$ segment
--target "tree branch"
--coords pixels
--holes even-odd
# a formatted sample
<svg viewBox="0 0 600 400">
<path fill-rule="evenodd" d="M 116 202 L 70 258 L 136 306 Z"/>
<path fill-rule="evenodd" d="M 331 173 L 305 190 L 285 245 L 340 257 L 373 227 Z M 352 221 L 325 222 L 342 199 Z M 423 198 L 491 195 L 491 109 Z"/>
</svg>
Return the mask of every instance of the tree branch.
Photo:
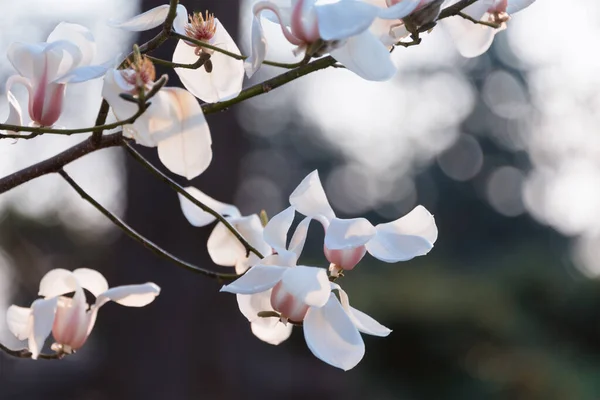
<svg viewBox="0 0 600 400">
<path fill-rule="evenodd" d="M 4 351 L 8 355 L 18 358 L 29 359 L 31 358 L 32 354 L 27 348 L 23 349 L 15 350 L 11 349 L 0 343 L 0 350 Z M 47 354 L 42 353 L 38 355 L 38 359 L 54 360 L 58 360 L 64 358 L 65 354 L 61 353 Z"/>
<path fill-rule="evenodd" d="M 223 280 L 232 280 L 237 279 L 240 275 L 234 274 L 219 273 L 204 269 L 182 260 L 171 254 L 143 236 L 129 226 L 122 220 L 104 207 L 75 182 L 63 169 L 59 169 L 57 172 L 80 196 L 105 216 L 126 234 L 156 254 L 163 257 L 179 266 L 184 268 L 189 271 L 201 274 L 208 277 Z"/>
</svg>

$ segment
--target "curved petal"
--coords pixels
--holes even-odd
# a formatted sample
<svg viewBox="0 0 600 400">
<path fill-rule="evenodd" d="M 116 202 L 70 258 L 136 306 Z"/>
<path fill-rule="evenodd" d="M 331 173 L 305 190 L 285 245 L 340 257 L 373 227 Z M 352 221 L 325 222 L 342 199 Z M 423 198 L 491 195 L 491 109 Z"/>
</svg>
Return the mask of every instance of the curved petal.
<svg viewBox="0 0 600 400">
<path fill-rule="evenodd" d="M 187 26 L 188 20 L 188 13 L 186 8 L 182 4 L 178 4 L 177 7 L 176 17 L 173 23 L 173 28 L 177 33 L 185 35 L 186 34 L 185 29 L 186 24 Z"/>
<path fill-rule="evenodd" d="M 228 285 L 223 286 L 220 291 L 239 294 L 250 294 L 259 293 L 270 289 L 279 282 L 287 269 L 286 267 L 266 265 L 256 265 L 248 270 L 244 275 Z"/>
<path fill-rule="evenodd" d="M 327 303 L 331 290 L 329 281 L 326 270 L 322 268 L 301 266 L 291 268 L 287 268 L 281 280 L 282 284 L 282 290 L 288 293 L 296 299 L 301 301 L 309 306 L 320 307 Z"/>
<path fill-rule="evenodd" d="M 9 330 L 20 340 L 25 340 L 30 336 L 32 329 L 32 312 L 31 308 L 27 308 L 11 305 L 8 309 L 6 313 L 6 319 Z"/>
<path fill-rule="evenodd" d="M 48 37 L 47 42 L 49 43 L 61 41 L 66 41 L 70 42 L 76 46 L 80 52 L 79 59 L 75 61 L 73 67 L 82 66 L 86 66 L 91 64 L 96 54 L 96 45 L 94 37 L 90 30 L 82 25 L 64 22 L 60 22 L 55 28 Z"/>
<path fill-rule="evenodd" d="M 244 62 L 244 68 L 246 73 L 249 78 L 253 76 L 256 71 L 260 68 L 266 56 L 267 47 L 267 43 L 262 26 L 260 18 L 260 15 L 255 14 L 253 20 L 252 25 L 251 48 L 251 54 Z"/>
<path fill-rule="evenodd" d="M 367 220 L 363 218 L 345 219 L 334 218 L 327 229 L 325 236 L 325 246 L 329 249 L 333 250 L 340 249 L 347 249 L 359 247 L 365 244 L 375 236 L 377 232 L 376 228 Z"/>
<path fill-rule="evenodd" d="M 288 232 L 293 222 L 295 215 L 295 211 L 294 207 L 289 207 L 272 217 L 264 228 L 264 241 L 279 253 L 287 252 L 287 240 Z"/>
<path fill-rule="evenodd" d="M 123 120 L 128 118 L 135 114 L 138 108 L 136 104 L 124 100 L 118 95 L 132 88 L 127 88 L 120 86 L 125 83 L 122 78 L 121 72 L 115 69 L 112 69 L 107 71 L 104 77 L 104 81 L 101 95 L 109 103 L 112 112 L 117 120 Z M 137 119 L 134 125 L 124 125 L 124 136 L 135 139 L 137 143 L 149 146 L 154 146 L 157 144 L 150 140 L 149 134 L 147 134 L 149 121 L 148 111 L 153 107 L 157 107 L 153 98 L 153 103 L 146 112 L 141 117 Z"/>
<path fill-rule="evenodd" d="M 203 227 L 215 221 L 215 217 L 212 215 L 204 211 L 182 195 L 178 194 L 179 199 L 182 211 L 184 215 L 190 224 L 197 227 Z M 236 218 L 241 216 L 240 211 L 233 205 L 221 202 L 212 198 L 196 188 L 192 187 L 188 187 L 184 189 L 195 198 L 221 215 Z"/>
<path fill-rule="evenodd" d="M 80 286 L 86 289 L 90 292 L 97 297 L 102 293 L 106 291 L 109 287 L 107 282 L 104 276 L 99 272 L 95 270 L 86 268 L 81 268 L 73 271 L 72 274 L 77 280 Z"/>
<path fill-rule="evenodd" d="M 324 40 L 328 41 L 333 40 L 342 40 L 367 30 L 379 13 L 383 10 L 364 2 L 350 0 L 352 1 L 339 1 L 335 3 L 317 5 L 315 9 L 317 16 L 320 37 Z"/>
<path fill-rule="evenodd" d="M 45 274 L 40 283 L 38 295 L 42 296 L 46 298 L 51 298 L 75 291 L 77 286 L 77 281 L 73 277 L 73 273 L 65 269 L 59 269 L 54 269 Z"/>
<path fill-rule="evenodd" d="M 161 5 L 129 19 L 120 22 L 113 19 L 108 20 L 108 25 L 115 28 L 118 28 L 130 31 L 143 31 L 152 29 L 164 23 L 167 17 L 170 5 Z M 179 15 L 179 9 L 177 11 Z M 187 10 L 185 12 L 187 15 Z"/>
<path fill-rule="evenodd" d="M 331 365 L 344 370 L 349 370 L 356 366 L 364 356 L 365 348 L 361 335 L 335 296 L 331 294 L 327 303 L 322 308 L 310 307 L 303 322 L 303 329 L 306 342 L 312 353 L 318 358 Z"/>
<path fill-rule="evenodd" d="M 251 322 L 251 328 L 252 332 L 256 337 L 265 342 L 274 345 L 278 345 L 286 340 L 290 337 L 293 327 L 291 324 L 284 324 L 279 321 L 275 325 L 271 326 L 266 326 L 262 324 L 255 322 Z"/>
<path fill-rule="evenodd" d="M 54 80 L 54 82 L 59 83 L 79 83 L 98 78 L 104 75 L 108 70 L 113 68 L 116 66 L 114 60 L 110 60 L 102 64 L 90 66 L 82 66 L 74 69 Z"/>
<path fill-rule="evenodd" d="M 299 259 L 304 247 L 307 235 L 308 228 L 310 223 L 313 219 L 310 217 L 306 217 L 299 223 L 290 241 L 288 249 L 290 253 L 291 251 L 295 256 L 296 260 Z"/>
<path fill-rule="evenodd" d="M 17 100 L 13 94 L 9 91 L 7 91 L 7 99 L 9 107 L 9 113 L 7 118 L 4 124 L 16 125 L 20 126 L 23 124 L 22 119 L 22 110 Z"/>
<path fill-rule="evenodd" d="M 507 11 L 508 14 L 512 14 L 516 13 L 533 4 L 536 0 L 508 0 Z"/>
<path fill-rule="evenodd" d="M 272 290 L 268 290 L 253 294 L 237 294 L 236 297 L 240 311 L 248 320 L 249 322 L 258 321 L 260 324 L 270 326 L 274 325 L 277 320 L 276 318 L 263 318 L 258 316 L 258 313 L 264 311 L 274 311 L 270 301 Z"/>
<path fill-rule="evenodd" d="M 184 86 L 196 97 L 206 102 L 213 103 L 230 99 L 236 96 L 241 92 L 244 75 L 244 62 L 218 52 L 213 52 L 210 59 L 213 71 L 209 73 L 203 66 L 197 69 L 174 68 Z M 215 19 L 217 26 L 215 35 L 211 40 L 211 44 L 228 51 L 239 55 L 240 51 L 234 41 L 219 21 Z M 191 64 L 197 61 L 196 48 L 180 39 L 173 55 L 173 63 Z"/>
<path fill-rule="evenodd" d="M 489 49 L 498 30 L 490 27 L 474 24 L 467 20 L 460 18 L 449 18 L 443 21 L 443 25 L 451 37 L 458 51 L 463 57 L 472 58 L 477 57 L 484 53 Z"/>
<path fill-rule="evenodd" d="M 212 159 L 212 141 L 208 124 L 196 99 L 186 90 L 179 88 L 164 88 L 158 94 L 164 93 L 170 97 L 171 105 L 169 115 L 153 115 L 150 123 L 151 135 L 159 137 L 169 137 L 158 142 L 158 155 L 163 164 L 172 172 L 190 179 L 195 178 L 207 169 Z M 170 118 L 165 121 L 164 117 Z"/>
<path fill-rule="evenodd" d="M 160 293 L 160 287 L 153 283 L 150 282 L 143 284 L 118 286 L 118 287 L 111 288 L 98 296 L 93 308 L 97 309 L 109 301 L 113 301 L 121 305 L 131 307 L 142 307 L 151 303 Z"/>
<path fill-rule="evenodd" d="M 358 35 L 349 38 L 344 45 L 331 51 L 331 55 L 348 69 L 364 79 L 372 81 L 386 81 L 392 78 L 396 74 L 397 70 L 392 61 L 387 47 L 374 35 L 370 31 L 366 31 Z"/>
<path fill-rule="evenodd" d="M 340 296 L 340 301 L 344 309 L 358 330 L 363 333 L 376 336 L 385 337 L 389 335 L 392 331 L 375 320 L 366 314 L 350 306 L 348 295 L 338 284 L 332 284 L 332 289 L 337 290 Z"/>
<path fill-rule="evenodd" d="M 299 212 L 305 215 L 319 220 L 320 222 L 325 223 L 335 218 L 335 214 L 328 201 L 319 177 L 318 171 L 315 170 L 305 177 L 289 197 L 290 204 Z"/>
<path fill-rule="evenodd" d="M 425 207 L 419 205 L 404 216 L 394 221 L 383 224 L 379 224 L 376 228 L 378 232 L 384 232 L 398 234 L 420 236 L 424 238 L 433 244 L 437 240 L 438 232 L 434 217 Z"/>
<path fill-rule="evenodd" d="M 35 73 L 34 66 L 39 63 L 43 56 L 44 51 L 47 45 L 45 43 L 35 44 L 25 44 L 16 42 L 9 45 L 7 52 L 7 57 L 13 66 L 20 75 L 30 80 L 36 80 L 37 78 Z"/>
<path fill-rule="evenodd" d="M 390 7 L 384 8 L 379 11 L 378 17 L 384 19 L 390 19 L 392 20 L 397 19 L 401 19 L 405 17 L 414 11 L 421 2 L 420 0 L 401 0 L 395 4 Z"/>
<path fill-rule="evenodd" d="M 53 327 L 58 298 L 55 297 L 50 299 L 39 299 L 33 302 L 32 307 L 32 314 L 33 324 L 28 343 L 28 347 L 32 354 L 32 359 L 37 359 L 37 358 L 43 347 L 46 339 L 49 335 Z"/>
</svg>

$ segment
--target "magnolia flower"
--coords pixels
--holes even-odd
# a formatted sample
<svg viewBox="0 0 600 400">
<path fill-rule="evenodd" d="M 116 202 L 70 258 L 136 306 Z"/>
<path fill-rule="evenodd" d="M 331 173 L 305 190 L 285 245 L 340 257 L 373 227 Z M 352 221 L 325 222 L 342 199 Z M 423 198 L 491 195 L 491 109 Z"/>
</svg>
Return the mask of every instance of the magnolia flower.
<svg viewBox="0 0 600 400">
<path fill-rule="evenodd" d="M 206 102 L 218 102 L 235 97 L 241 92 L 244 74 L 243 61 L 180 39 L 173 55 L 173 62 L 181 64 L 193 64 L 202 56 L 210 57 L 203 67 L 197 69 L 175 68 L 176 72 L 187 90 L 200 99 Z M 173 27 L 176 32 L 238 55 L 241 54 L 236 44 L 217 18 L 207 12 L 204 16 L 200 13 L 195 13 L 189 16 L 189 23 L 187 9 L 182 5 L 178 5 Z M 164 23 L 169 10 L 169 5 L 162 5 L 123 22 L 111 22 L 112 26 L 132 31 L 142 31 L 154 28 Z"/>
<path fill-rule="evenodd" d="M 396 70 L 390 59 L 388 49 L 380 43 L 368 30 L 376 17 L 384 19 L 400 19 L 411 13 L 418 4 L 420 0 L 400 0 L 388 8 L 382 8 L 357 0 L 341 0 L 334 3 L 317 0 L 285 0 L 282 6 L 269 1 L 260 1 L 253 6 L 254 17 L 252 27 L 252 55 L 244 62 L 248 76 L 252 76 L 261 65 L 266 56 L 267 44 L 263 31 L 260 17 L 263 11 L 269 10 L 274 13 L 284 35 L 289 42 L 297 47 L 295 53 L 304 52 L 313 44 L 325 41 L 324 47 L 335 59 L 343 64 L 350 70 L 365 79 L 377 81 L 388 80 L 395 74 Z M 323 54 L 319 52 L 309 56 Z"/>
<path fill-rule="evenodd" d="M 491 27 L 473 23 L 465 19 L 458 17 L 445 19 L 444 24 L 454 41 L 460 53 L 465 57 L 476 57 L 482 54 L 489 49 L 493 41 L 495 34 L 507 28 L 506 24 L 510 19 L 511 15 L 533 4 L 536 0 L 480 0 L 465 9 L 462 12 L 476 20 L 487 22 L 498 25 L 498 28 Z M 457 0 L 452 0 L 449 4 L 456 3 Z"/>
<path fill-rule="evenodd" d="M 34 124 L 42 126 L 51 126 L 56 123 L 62 112 L 65 93 L 67 83 L 78 83 L 102 76 L 107 69 L 107 65 L 89 66 L 95 57 L 96 47 L 92 33 L 86 28 L 80 25 L 62 22 L 50 33 L 46 42 L 34 44 L 14 43 L 9 46 L 7 54 L 9 60 L 19 74 L 11 77 L 7 82 L 7 93 L 10 107 L 9 122 L 21 124 L 21 117 L 20 108 L 10 91 L 12 85 L 18 82 L 27 88 L 29 95 L 29 104 L 28 109 L 30 117 Z"/>
<path fill-rule="evenodd" d="M 223 203 L 214 199 L 192 186 L 184 189 L 195 198 L 226 218 L 229 223 L 254 247 L 262 254 L 266 256 L 271 254 L 271 248 L 263 239 L 263 226 L 258 215 L 242 216 L 238 208 L 233 205 Z M 247 254 L 246 249 L 224 224 L 219 222 L 212 231 L 207 243 L 208 253 L 212 259 L 217 265 L 235 267 L 236 273 L 242 274 L 251 266 L 258 262 L 259 258 L 253 253 Z M 191 225 L 198 227 L 206 226 L 217 220 L 214 216 L 204 211 L 182 195 L 178 194 L 181 208 L 184 215 Z"/>
<path fill-rule="evenodd" d="M 124 136 L 134 139 L 139 144 L 151 147 L 157 147 L 160 160 L 172 172 L 190 179 L 195 178 L 207 169 L 212 159 L 212 141 L 209 127 L 201 108 L 196 99 L 183 88 L 167 87 L 159 90 L 150 100 L 151 104 L 133 124 L 124 125 L 123 130 Z M 109 104 L 117 120 L 124 120 L 134 115 L 138 110 L 138 105 L 120 98 L 121 93 L 137 96 L 140 90 L 150 91 L 154 83 L 155 71 L 153 64 L 146 57 L 137 57 L 127 68 L 120 70 L 111 69 L 105 74 L 102 95 Z"/>
<path fill-rule="evenodd" d="M 325 269 L 307 266 L 259 264 L 249 269 L 247 273 L 232 283 L 223 287 L 221 291 L 237 293 L 240 310 L 253 324 L 253 331 L 257 336 L 264 331 L 279 339 L 280 331 L 291 322 L 297 324 L 302 323 L 306 342 L 309 348 L 314 355 L 323 361 L 341 369 L 348 370 L 357 365 L 364 355 L 364 344 L 359 332 L 380 336 L 387 336 L 391 331 L 383 326 L 367 315 L 350 307 L 347 296 L 338 285 L 330 283 Z M 279 318 L 263 318 L 257 316 L 261 312 L 279 312 Z M 332 294 L 332 289 L 339 291 L 341 302 Z M 279 227 L 286 225 L 278 223 Z M 262 319 L 263 325 L 258 325 Z"/>
<path fill-rule="evenodd" d="M 44 298 L 35 300 L 30 308 L 19 307 L 14 305 L 10 306 L 7 312 L 7 320 L 10 331 L 20 340 L 28 339 L 28 345 L 34 360 L 38 357 L 46 339 L 51 331 L 55 341 L 51 348 L 57 352 L 70 354 L 82 347 L 89 336 L 95 324 L 98 310 L 110 300 L 129 307 L 141 307 L 151 303 L 160 292 L 160 288 L 153 283 L 115 287 L 110 289 L 103 275 L 94 270 L 82 268 L 72 272 L 64 269 L 54 269 L 47 273 L 40 282 L 39 295 Z M 95 303 L 90 306 L 86 302 L 84 287 L 96 297 Z M 66 297 L 67 293 L 75 292 L 73 297 Z"/>
<path fill-rule="evenodd" d="M 335 272 L 341 270 L 351 270 L 359 263 L 367 251 L 373 256 L 385 262 L 407 261 L 415 257 L 427 254 L 432 248 L 438 233 L 433 216 L 423 206 L 418 206 L 405 216 L 401 218 L 391 222 L 374 226 L 364 218 L 343 219 L 337 218 L 327 199 L 317 171 L 312 171 L 298 186 L 289 197 L 290 203 L 299 212 L 320 222 L 325 230 L 324 253 L 331 264 L 330 271 Z"/>
</svg>

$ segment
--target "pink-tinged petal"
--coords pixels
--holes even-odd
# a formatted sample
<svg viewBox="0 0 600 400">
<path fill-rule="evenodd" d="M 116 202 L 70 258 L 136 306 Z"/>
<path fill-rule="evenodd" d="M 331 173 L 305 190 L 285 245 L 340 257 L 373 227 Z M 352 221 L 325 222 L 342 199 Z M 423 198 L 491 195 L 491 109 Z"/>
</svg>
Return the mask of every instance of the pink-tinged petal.
<svg viewBox="0 0 600 400">
<path fill-rule="evenodd" d="M 304 247 L 307 235 L 308 228 L 311 221 L 312 221 L 312 217 L 306 217 L 299 223 L 290 241 L 288 250 L 295 255 L 296 260 L 299 259 Z"/>
<path fill-rule="evenodd" d="M 96 54 L 96 43 L 92 33 L 89 29 L 81 25 L 72 23 L 60 22 L 50 34 L 46 42 L 50 43 L 62 41 L 66 41 L 75 45 L 79 51 L 78 59 L 74 63 L 74 67 L 81 66 L 86 66 L 91 64 Z"/>
<path fill-rule="evenodd" d="M 404 216 L 392 222 L 377 225 L 377 232 L 383 232 L 419 236 L 424 238 L 433 244 L 437 240 L 438 232 L 434 217 L 425 207 L 419 205 Z"/>
<path fill-rule="evenodd" d="M 56 343 L 63 345 L 67 351 L 80 349 L 86 341 L 88 336 L 90 320 L 87 310 L 87 305 L 83 289 L 76 284 L 76 288 L 74 298 L 59 297 L 52 329 L 52 333 Z"/>
<path fill-rule="evenodd" d="M 6 313 L 6 319 L 9 330 L 20 340 L 24 340 L 29 337 L 33 328 L 32 323 L 32 312 L 31 308 L 27 308 L 11 305 L 8 309 Z"/>
<path fill-rule="evenodd" d="M 513 14 L 518 12 L 528 7 L 533 4 L 536 0 L 508 0 L 507 13 L 509 14 Z"/>
<path fill-rule="evenodd" d="M 324 246 L 324 253 L 327 259 L 334 266 L 330 266 L 330 272 L 340 268 L 344 270 L 353 270 L 356 266 L 362 259 L 366 253 L 366 247 L 363 245 L 353 248 L 344 249 L 338 250 L 332 250 Z"/>
<path fill-rule="evenodd" d="M 167 115 L 151 114 L 150 129 L 150 134 L 157 137 L 168 137 L 158 142 L 158 151 L 159 157 L 163 164 L 172 172 L 190 179 L 194 178 L 206 170 L 212 159 L 212 141 L 209 127 L 201 108 L 196 99 L 186 90 L 179 88 L 163 88 L 158 94 L 164 93 L 170 97 L 170 111 Z M 162 119 L 166 117 L 171 120 Z"/>
<path fill-rule="evenodd" d="M 397 70 L 392 61 L 387 47 L 374 35 L 368 31 L 366 31 L 358 35 L 349 38 L 344 45 L 331 51 L 331 55 L 348 69 L 364 79 L 372 81 L 386 81 L 392 78 L 396 74 Z"/>
<path fill-rule="evenodd" d="M 124 306 L 131 307 L 143 307 L 153 302 L 156 297 L 160 294 L 160 287 L 153 283 L 149 283 L 132 285 L 127 285 L 111 288 L 100 294 L 99 294 L 93 307 L 95 309 L 97 309 L 109 301 L 112 301 Z"/>
<path fill-rule="evenodd" d="M 382 11 L 376 7 L 361 1 L 348 0 L 350 1 L 339 1 L 335 3 L 317 5 L 315 8 L 318 18 L 318 24 L 320 36 L 323 40 L 341 40 L 360 33 L 368 29 L 377 15 Z"/>
<path fill-rule="evenodd" d="M 130 31 L 143 31 L 152 29 L 161 25 L 165 22 L 169 11 L 169 5 L 162 5 L 123 21 L 119 21 L 112 19 L 108 20 L 108 25 L 115 28 L 118 28 Z M 180 9 L 177 9 L 178 15 Z M 184 13 L 187 14 L 187 9 Z"/>
<path fill-rule="evenodd" d="M 212 72 L 207 72 L 205 68 L 201 67 L 197 69 L 174 68 L 184 86 L 196 97 L 206 102 L 213 103 L 230 99 L 236 96 L 241 92 L 244 75 L 244 62 L 218 52 L 213 52 L 210 61 L 212 65 Z M 234 41 L 226 30 L 217 19 L 214 20 L 217 25 L 215 35 L 209 43 L 220 48 L 239 55 L 240 51 Z M 180 39 L 173 55 L 173 63 L 191 64 L 197 61 L 196 48 Z"/>
<path fill-rule="evenodd" d="M 326 304 L 322 308 L 311 307 L 306 315 L 303 324 L 304 335 L 308 347 L 315 356 L 328 364 L 347 371 L 358 364 L 364 356 L 365 348 L 364 343 L 359 332 L 335 296 L 331 294 Z"/>
<path fill-rule="evenodd" d="M 278 321 L 272 326 L 266 326 L 257 322 L 251 322 L 251 328 L 252 332 L 256 337 L 265 342 L 274 345 L 278 345 L 283 342 L 289 338 L 293 329 L 293 325 L 289 324 L 286 325 Z"/>
<path fill-rule="evenodd" d="M 262 26 L 260 15 L 255 14 L 253 20 L 252 25 L 251 48 L 251 54 L 244 62 L 244 68 L 246 73 L 249 78 L 253 76 L 256 71 L 260 68 L 266 56 L 267 48 L 267 43 Z"/>
<path fill-rule="evenodd" d="M 207 248 L 213 262 L 222 266 L 236 266 L 236 273 L 243 273 L 252 265 L 257 263 L 259 259 L 254 253 L 250 253 L 249 257 L 246 257 L 247 252 L 244 246 L 240 242 L 223 223 L 218 223 L 213 230 L 207 242 Z M 263 227 L 258 215 L 254 214 L 246 217 L 230 218 L 229 222 L 242 236 L 246 240 L 262 254 L 265 255 L 270 252 L 270 247 L 263 239 Z"/>
<path fill-rule="evenodd" d="M 251 294 L 258 293 L 269 290 L 279 282 L 285 272 L 288 268 L 279 266 L 265 265 L 256 265 L 248 270 L 244 275 L 228 285 L 223 286 L 220 291 L 239 294 Z"/>
<path fill-rule="evenodd" d="M 280 253 L 287 251 L 287 240 L 288 232 L 293 222 L 295 215 L 295 210 L 293 207 L 289 207 L 272 217 L 264 228 L 264 240 L 276 251 Z"/>
<path fill-rule="evenodd" d="M 38 294 L 46 298 L 50 298 L 73 292 L 77 289 L 77 282 L 73 277 L 73 273 L 65 269 L 53 269 L 44 275 L 40 282 L 39 290 Z"/>
<path fill-rule="evenodd" d="M 240 312 L 247 318 L 249 322 L 258 321 L 258 323 L 267 326 L 274 326 L 278 320 L 277 318 L 265 318 L 257 316 L 259 312 L 268 311 L 275 311 L 271 305 L 271 294 L 272 290 L 267 290 L 262 292 L 248 295 L 246 294 L 237 294 L 236 296 Z"/>
<path fill-rule="evenodd" d="M 325 225 L 336 216 L 328 201 L 319 177 L 318 171 L 315 170 L 302 180 L 298 186 L 292 193 L 289 198 L 290 204 L 299 212 L 309 217 L 317 219 Z"/>
<path fill-rule="evenodd" d="M 417 7 L 422 2 L 419 0 L 400 0 L 390 7 L 384 8 L 380 10 L 378 16 L 383 19 L 387 19 L 396 20 L 401 19 L 412 13 Z"/>
<path fill-rule="evenodd" d="M 285 293 L 289 293 L 293 298 L 309 306 L 320 307 L 324 305 L 328 300 L 329 296 L 331 290 L 326 270 L 322 268 L 301 266 L 290 268 L 286 268 L 281 280 L 282 289 Z"/>
<path fill-rule="evenodd" d="M 90 292 L 96 297 L 97 297 L 102 293 L 109 289 L 108 283 L 103 275 L 99 272 L 95 270 L 86 268 L 81 268 L 73 271 L 72 274 L 77 280 L 80 286 L 86 289 Z"/>
<path fill-rule="evenodd" d="M 474 24 L 467 20 L 460 18 L 449 18 L 443 21 L 443 25 L 453 40 L 453 42 L 459 52 L 463 57 L 472 58 L 477 57 L 484 53 L 489 49 L 498 30 L 490 27 Z"/>
<path fill-rule="evenodd" d="M 46 339 L 49 335 L 53 327 L 58 300 L 59 299 L 55 297 L 50 299 L 40 299 L 35 301 L 32 305 L 32 317 L 33 321 L 28 343 L 28 347 L 32 354 L 32 359 L 37 359 L 37 358 L 43 347 Z"/>
<path fill-rule="evenodd" d="M 376 336 L 385 337 L 389 335 L 392 331 L 375 320 L 366 314 L 350 306 L 349 299 L 347 293 L 342 290 L 340 286 L 336 284 L 332 284 L 332 290 L 338 290 L 340 297 L 340 301 L 344 309 L 358 330 L 363 333 Z"/>
<path fill-rule="evenodd" d="M 221 215 L 236 218 L 241 216 L 239 209 L 233 205 L 221 202 L 212 198 L 196 188 L 192 187 L 188 187 L 184 189 L 196 199 Z M 214 222 L 216 218 L 212 215 L 204 211 L 182 195 L 178 194 L 179 199 L 182 211 L 184 215 L 190 224 L 197 227 L 202 227 Z"/>
<path fill-rule="evenodd" d="M 349 249 L 362 246 L 374 237 L 377 231 L 373 225 L 367 220 L 363 218 L 345 219 L 334 218 L 331 221 L 329 226 L 326 231 L 325 240 L 325 245 L 329 250 L 344 249 Z"/>
</svg>

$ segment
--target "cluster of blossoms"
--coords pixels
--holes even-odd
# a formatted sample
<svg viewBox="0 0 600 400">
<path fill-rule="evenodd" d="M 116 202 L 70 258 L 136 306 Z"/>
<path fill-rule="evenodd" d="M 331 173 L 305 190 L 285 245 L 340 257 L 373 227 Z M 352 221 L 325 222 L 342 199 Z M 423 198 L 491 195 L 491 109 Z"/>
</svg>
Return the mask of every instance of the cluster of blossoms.
<svg viewBox="0 0 600 400">
<path fill-rule="evenodd" d="M 34 126 L 53 127 L 61 116 L 67 85 L 103 77 L 102 95 L 117 121 L 122 121 L 123 136 L 143 146 L 156 147 L 161 162 L 172 172 L 192 180 L 206 170 L 212 161 L 211 132 L 199 102 L 216 103 L 235 98 L 242 90 L 245 75 L 251 77 L 266 61 L 267 41 L 263 32 L 262 16 L 279 25 L 283 36 L 295 47 L 294 54 L 304 54 L 304 62 L 328 54 L 346 68 L 364 79 L 375 81 L 390 80 L 397 71 L 389 55 L 394 46 L 419 40 L 419 34 L 432 28 L 444 10 L 457 4 L 459 0 L 272 0 L 254 4 L 250 57 L 242 56 L 236 44 L 218 19 L 207 12 L 190 14 L 182 4 L 163 5 L 124 21 L 109 21 L 113 27 L 133 31 L 150 30 L 171 21 L 174 34 L 179 40 L 170 62 L 185 88 L 165 87 L 166 77 L 157 78 L 153 61 L 136 49 L 127 62 L 117 66 L 116 62 L 95 63 L 95 41 L 90 31 L 83 26 L 61 22 L 42 44 L 13 43 L 8 49 L 8 58 L 18 73 L 6 81 L 9 110 L 7 124 L 22 126 L 22 109 L 10 89 L 16 82 L 25 86 L 29 93 L 28 114 Z M 240 277 L 220 290 L 236 294 L 240 310 L 250 323 L 252 332 L 261 340 L 276 345 L 289 338 L 293 327 L 301 324 L 308 347 L 317 358 L 347 371 L 361 360 L 365 351 L 361 333 L 385 337 L 392 331 L 350 305 L 348 296 L 338 283 L 338 278 L 358 265 L 367 253 L 389 264 L 428 254 L 438 237 L 433 216 L 421 205 L 395 221 L 374 226 L 364 218 L 338 219 L 328 201 L 316 171 L 308 175 L 288 198 L 291 206 L 264 223 L 258 215 L 243 216 L 235 206 L 219 202 L 190 186 L 188 193 L 223 217 L 214 228 L 207 244 L 209 255 L 217 265 L 234 267 Z M 32 358 L 37 358 L 51 331 L 55 341 L 51 348 L 61 354 L 69 354 L 83 346 L 94 326 L 98 309 L 108 301 L 135 307 L 148 305 L 161 291 L 154 283 L 109 288 L 102 274 L 84 268 L 71 272 L 60 269 L 50 271 L 40 282 L 39 298 L 28 309 L 11 305 L 6 316 L 10 330 L 21 340 L 27 339 Z M 532 4 L 536 0 L 477 0 L 460 10 L 462 18 L 443 19 L 463 56 L 477 56 L 489 48 L 495 33 L 504 28 L 512 14 Z M 311 221 L 318 221 L 325 231 L 323 254 L 329 264 L 321 267 L 298 265 Z M 180 194 L 182 212 L 193 226 L 206 226 L 217 219 Z M 297 212 L 304 216 L 288 239 Z M 87 303 L 84 288 L 97 298 L 92 306 Z"/>
</svg>

